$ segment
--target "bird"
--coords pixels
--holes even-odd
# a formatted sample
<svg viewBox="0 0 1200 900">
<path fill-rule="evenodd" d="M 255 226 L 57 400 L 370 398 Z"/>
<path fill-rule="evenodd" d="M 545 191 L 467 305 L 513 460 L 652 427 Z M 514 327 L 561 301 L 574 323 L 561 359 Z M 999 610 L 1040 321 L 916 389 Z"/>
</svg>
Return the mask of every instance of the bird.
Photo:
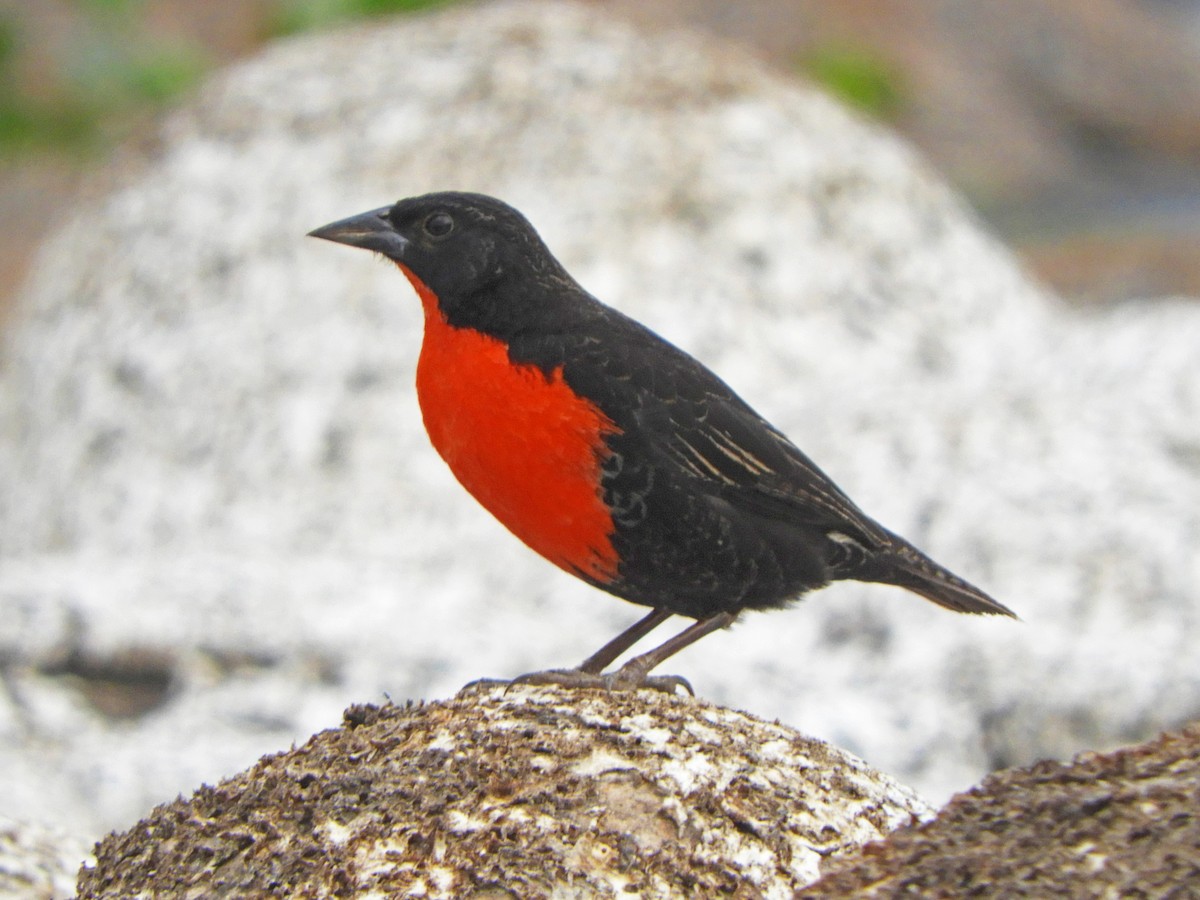
<svg viewBox="0 0 1200 900">
<path fill-rule="evenodd" d="M 566 271 L 525 216 L 504 201 L 479 193 L 444 191 L 415 196 L 316 228 L 308 236 L 372 251 L 397 265 L 419 297 L 425 321 L 415 380 L 421 415 L 431 443 L 466 490 L 514 535 L 547 560 L 592 586 L 651 610 L 576 667 L 521 675 L 515 682 L 613 690 L 693 690 L 684 677 L 650 675 L 663 661 L 706 635 L 731 626 L 743 611 L 779 609 L 832 582 L 848 580 L 898 586 L 955 612 L 1016 617 L 1012 611 L 865 514 L 808 456 L 698 360 L 632 318 L 595 298 Z M 615 660 L 673 615 L 695 620 L 676 635 L 608 672 Z"/>
</svg>

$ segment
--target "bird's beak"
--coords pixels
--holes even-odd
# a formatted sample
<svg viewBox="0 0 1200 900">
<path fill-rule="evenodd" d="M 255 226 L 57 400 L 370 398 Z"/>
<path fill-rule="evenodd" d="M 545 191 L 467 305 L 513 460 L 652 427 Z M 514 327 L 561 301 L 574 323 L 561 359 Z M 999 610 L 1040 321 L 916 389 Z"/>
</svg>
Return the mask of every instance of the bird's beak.
<svg viewBox="0 0 1200 900">
<path fill-rule="evenodd" d="M 379 252 L 394 260 L 402 260 L 408 240 L 397 232 L 387 217 L 390 207 L 383 207 L 331 223 L 309 232 L 309 236 Z"/>
</svg>

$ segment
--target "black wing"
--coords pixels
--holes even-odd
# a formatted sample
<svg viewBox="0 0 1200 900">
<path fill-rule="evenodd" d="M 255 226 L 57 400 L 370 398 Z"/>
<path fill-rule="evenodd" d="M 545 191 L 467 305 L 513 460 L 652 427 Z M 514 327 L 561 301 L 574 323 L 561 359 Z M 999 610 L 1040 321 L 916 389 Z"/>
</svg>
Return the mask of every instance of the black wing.
<svg viewBox="0 0 1200 900">
<path fill-rule="evenodd" d="M 596 403 L 622 432 L 609 442 L 615 452 L 606 495 L 618 529 L 641 535 L 628 543 L 630 559 L 640 555 L 638 582 L 625 592 L 615 585 L 608 588 L 638 602 L 665 604 L 682 588 L 717 605 L 772 606 L 833 580 L 851 579 L 900 585 L 941 605 L 963 612 L 1013 614 L 1000 604 L 870 518 L 801 451 L 701 363 L 632 320 L 599 303 L 569 330 L 511 343 L 514 353 L 550 372 L 560 368 L 572 389 Z M 694 616 L 700 605 L 678 610 Z"/>
<path fill-rule="evenodd" d="M 625 433 L 636 433 L 645 452 L 653 455 L 658 463 L 690 481 L 694 489 L 722 500 L 744 512 L 774 520 L 820 527 L 873 548 L 887 544 L 891 534 L 865 515 L 838 486 L 783 434 L 760 416 L 713 372 L 681 350 L 634 321 L 618 314 L 604 319 L 603 339 L 576 334 L 564 339 L 572 345 L 563 349 L 564 375 L 573 388 L 594 401 Z"/>
</svg>

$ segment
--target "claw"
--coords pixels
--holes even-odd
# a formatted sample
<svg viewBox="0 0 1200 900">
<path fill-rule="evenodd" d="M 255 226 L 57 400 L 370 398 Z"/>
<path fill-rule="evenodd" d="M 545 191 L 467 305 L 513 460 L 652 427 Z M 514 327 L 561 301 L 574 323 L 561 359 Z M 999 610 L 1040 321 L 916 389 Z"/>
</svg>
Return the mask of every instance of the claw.
<svg viewBox="0 0 1200 900">
<path fill-rule="evenodd" d="M 512 682 L 506 679 L 490 678 L 485 677 L 469 682 L 462 687 L 459 692 L 460 693 L 476 688 L 482 688 L 502 686 L 511 687 Z"/>
<path fill-rule="evenodd" d="M 695 692 L 689 680 L 681 676 L 673 675 L 664 675 L 662 676 L 644 676 L 639 684 L 631 685 L 631 689 L 650 688 L 654 690 L 670 694 L 675 694 L 677 688 L 683 688 L 690 696 L 695 697 Z M 620 675 L 619 671 L 615 677 Z"/>
<path fill-rule="evenodd" d="M 649 689 L 672 694 L 682 687 L 689 695 L 696 696 L 688 679 L 675 675 L 649 676 L 638 667 L 627 666 L 607 674 L 595 674 L 576 669 L 549 670 L 527 673 L 505 682 L 484 678 L 467 686 L 482 685 L 507 684 L 508 688 L 521 684 L 538 685 L 551 685 L 573 689 L 589 689 L 613 692 Z"/>
</svg>

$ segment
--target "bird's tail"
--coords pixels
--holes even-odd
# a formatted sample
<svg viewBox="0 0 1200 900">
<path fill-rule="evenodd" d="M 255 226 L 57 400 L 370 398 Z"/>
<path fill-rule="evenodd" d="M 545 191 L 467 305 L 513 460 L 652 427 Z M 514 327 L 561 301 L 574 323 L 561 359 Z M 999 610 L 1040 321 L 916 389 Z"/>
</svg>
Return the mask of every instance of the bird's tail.
<svg viewBox="0 0 1200 900">
<path fill-rule="evenodd" d="M 1017 618 L 1016 614 L 984 592 L 937 563 L 899 536 L 893 535 L 893 542 L 887 549 L 877 553 L 866 571 L 856 578 L 861 580 L 898 586 L 909 590 L 945 608 L 964 613 L 1002 615 Z"/>
</svg>

